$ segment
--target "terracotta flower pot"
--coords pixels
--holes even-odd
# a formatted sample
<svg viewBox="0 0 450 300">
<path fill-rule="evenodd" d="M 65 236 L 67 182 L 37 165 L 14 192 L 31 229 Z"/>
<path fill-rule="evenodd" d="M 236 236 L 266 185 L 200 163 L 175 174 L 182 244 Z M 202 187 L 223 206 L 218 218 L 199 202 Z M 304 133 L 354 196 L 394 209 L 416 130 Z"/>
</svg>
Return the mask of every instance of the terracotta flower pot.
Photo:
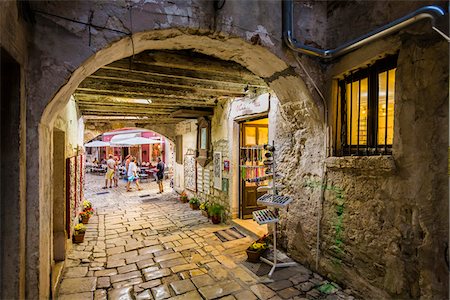
<svg viewBox="0 0 450 300">
<path fill-rule="evenodd" d="M 213 224 L 219 224 L 221 222 L 221 218 L 220 215 L 213 215 L 212 217 L 211 215 L 211 220 Z"/>
<path fill-rule="evenodd" d="M 87 217 L 82 217 L 82 223 L 84 224 L 88 224 L 89 218 L 89 216 L 85 216 Z"/>
<path fill-rule="evenodd" d="M 79 243 L 83 243 L 85 234 L 84 232 L 82 233 L 75 233 L 73 236 L 73 242 L 78 244 Z"/>
<path fill-rule="evenodd" d="M 246 249 L 247 257 L 247 261 L 255 263 L 258 263 L 260 260 L 261 255 L 265 252 L 266 249 L 262 250 L 253 250 L 249 248 Z"/>
<path fill-rule="evenodd" d="M 198 204 L 194 204 L 190 203 L 190 205 L 191 209 L 196 210 L 200 209 L 199 208 L 199 205 Z"/>
</svg>

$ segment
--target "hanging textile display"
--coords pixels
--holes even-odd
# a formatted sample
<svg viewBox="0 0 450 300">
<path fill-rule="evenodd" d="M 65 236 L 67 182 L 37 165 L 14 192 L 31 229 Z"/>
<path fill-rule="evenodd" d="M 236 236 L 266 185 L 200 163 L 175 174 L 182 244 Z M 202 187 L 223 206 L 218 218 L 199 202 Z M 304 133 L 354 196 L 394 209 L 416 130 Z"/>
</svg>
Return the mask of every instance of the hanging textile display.
<svg viewBox="0 0 450 300">
<path fill-rule="evenodd" d="M 240 147 L 240 155 L 241 159 L 240 163 L 241 173 L 241 178 L 248 182 L 261 182 L 260 178 L 266 178 L 265 177 L 265 169 L 266 167 L 263 162 L 263 158 L 266 151 L 264 149 L 261 145 L 254 146 Z M 255 179 L 259 178 L 258 180 Z"/>
</svg>

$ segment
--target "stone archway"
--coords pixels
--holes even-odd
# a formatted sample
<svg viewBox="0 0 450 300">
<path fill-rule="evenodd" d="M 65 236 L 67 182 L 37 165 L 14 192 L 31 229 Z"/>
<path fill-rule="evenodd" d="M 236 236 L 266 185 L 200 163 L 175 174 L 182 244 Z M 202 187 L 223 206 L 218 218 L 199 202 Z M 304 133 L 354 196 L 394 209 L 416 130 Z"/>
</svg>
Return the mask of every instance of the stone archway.
<svg viewBox="0 0 450 300">
<path fill-rule="evenodd" d="M 133 41 L 129 38 L 124 38 L 97 52 L 89 58 L 73 72 L 67 82 L 56 91 L 54 97 L 48 101 L 41 117 L 31 120 L 28 128 L 33 127 L 33 121 L 39 130 L 27 137 L 29 147 L 35 147 L 28 156 L 31 160 L 28 170 L 30 174 L 38 174 L 32 178 L 28 175 L 27 185 L 28 189 L 28 228 L 39 227 L 39 234 L 28 234 L 27 241 L 29 252 L 28 266 L 31 274 L 27 274 L 27 291 L 38 289 L 40 297 L 48 297 L 48 292 L 51 257 L 47 251 L 52 239 L 51 232 L 50 210 L 52 168 L 44 162 L 51 161 L 52 145 L 52 127 L 58 113 L 64 106 L 73 92 L 85 77 L 93 73 L 100 67 L 119 59 L 133 55 L 145 50 L 173 50 L 194 49 L 198 52 L 225 60 L 232 60 L 242 65 L 258 76 L 264 79 L 280 100 L 281 114 L 285 121 L 277 127 L 281 133 L 275 136 L 275 139 L 291 140 L 283 152 L 296 151 L 300 153 L 295 156 L 300 157 L 302 152 L 308 153 L 308 171 L 304 162 L 299 166 L 286 166 L 290 172 L 312 174 L 319 177 L 322 166 L 321 162 L 325 152 L 323 148 L 324 132 L 323 119 L 317 106 L 301 78 L 296 74 L 290 66 L 270 51 L 262 46 L 252 45 L 240 38 L 222 36 L 216 33 L 212 34 L 192 35 L 177 29 L 171 29 L 137 33 L 133 35 Z M 292 144 L 292 137 L 301 132 L 303 142 Z M 308 236 L 315 236 L 312 231 Z"/>
</svg>

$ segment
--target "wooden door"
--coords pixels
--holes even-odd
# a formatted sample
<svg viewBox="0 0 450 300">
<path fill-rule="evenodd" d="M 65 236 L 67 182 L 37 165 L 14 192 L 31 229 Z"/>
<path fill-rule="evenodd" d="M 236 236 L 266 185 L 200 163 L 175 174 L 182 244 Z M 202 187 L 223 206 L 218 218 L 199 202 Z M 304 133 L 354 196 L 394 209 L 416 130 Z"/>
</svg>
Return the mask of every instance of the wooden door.
<svg viewBox="0 0 450 300">
<path fill-rule="evenodd" d="M 252 218 L 252 212 L 263 208 L 257 204 L 257 199 L 266 192 L 257 192 L 257 187 L 263 185 L 267 185 L 267 181 L 257 183 L 245 181 L 248 178 L 253 178 L 263 176 L 266 168 L 262 163 L 264 155 L 263 145 L 268 142 L 268 124 L 251 124 L 243 123 L 241 126 L 240 162 L 240 164 L 241 216 L 244 219 Z"/>
</svg>

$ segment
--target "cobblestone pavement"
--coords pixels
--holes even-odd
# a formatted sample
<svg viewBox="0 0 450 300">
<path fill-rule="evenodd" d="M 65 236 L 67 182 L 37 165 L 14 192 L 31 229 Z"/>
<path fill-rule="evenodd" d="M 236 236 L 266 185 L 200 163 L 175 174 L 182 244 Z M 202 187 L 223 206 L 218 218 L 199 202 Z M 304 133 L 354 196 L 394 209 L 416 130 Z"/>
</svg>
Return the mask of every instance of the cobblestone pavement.
<svg viewBox="0 0 450 300">
<path fill-rule="evenodd" d="M 85 197 L 92 202 L 96 212 L 89 222 L 83 243 L 74 245 L 69 252 L 57 299 L 122 299 L 227 299 L 353 299 L 336 286 L 328 285 L 328 294 L 322 293 L 316 287 L 329 282 L 300 265 L 277 270 L 273 276 L 274 280 L 265 277 L 258 277 L 243 265 L 246 258 L 245 250 L 253 240 L 248 237 L 222 243 L 213 232 L 231 227 L 225 224 L 214 225 L 198 211 L 191 210 L 187 204 L 180 203 L 173 192 L 166 192 L 162 195 L 156 195 L 157 187 L 155 182 L 143 184 L 144 190 L 125 193 L 124 183 L 120 181 L 121 187 L 103 190 L 103 177 L 87 174 L 86 179 L 86 188 Z"/>
</svg>

